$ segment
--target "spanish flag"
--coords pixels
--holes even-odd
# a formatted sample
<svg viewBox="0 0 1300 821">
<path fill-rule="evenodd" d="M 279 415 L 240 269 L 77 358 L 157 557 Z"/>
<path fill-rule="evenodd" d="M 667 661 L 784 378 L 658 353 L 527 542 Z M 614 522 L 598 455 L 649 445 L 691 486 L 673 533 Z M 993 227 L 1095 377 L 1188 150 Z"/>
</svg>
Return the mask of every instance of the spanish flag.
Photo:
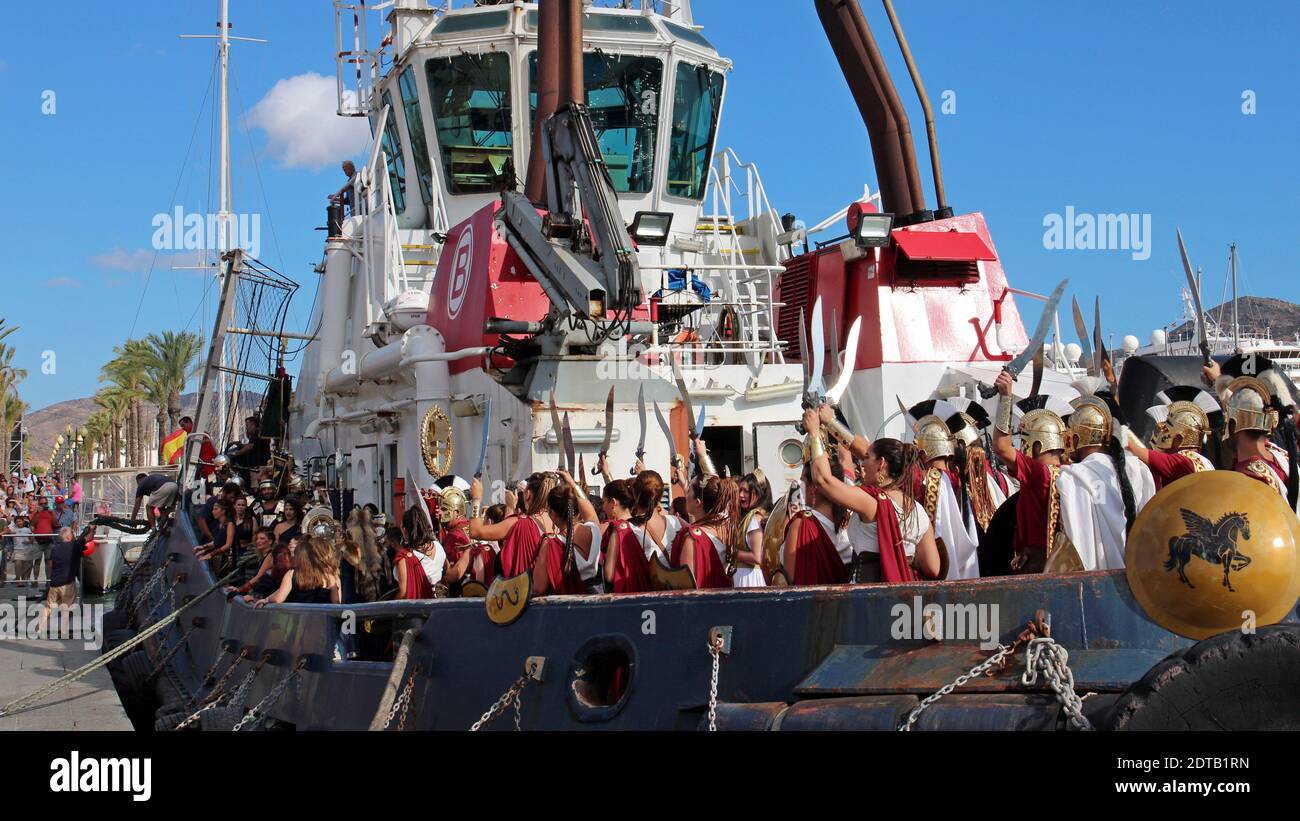
<svg viewBox="0 0 1300 821">
<path fill-rule="evenodd" d="M 161 453 L 162 463 L 168 465 L 176 464 L 184 450 L 187 434 L 183 428 L 177 430 L 168 436 L 161 444 Z"/>
</svg>

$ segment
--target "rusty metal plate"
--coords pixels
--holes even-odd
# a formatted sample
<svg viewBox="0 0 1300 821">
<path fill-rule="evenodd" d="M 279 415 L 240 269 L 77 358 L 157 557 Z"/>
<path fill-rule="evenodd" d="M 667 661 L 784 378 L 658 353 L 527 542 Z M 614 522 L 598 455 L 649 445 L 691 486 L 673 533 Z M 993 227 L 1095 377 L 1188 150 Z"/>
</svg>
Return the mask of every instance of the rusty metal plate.
<svg viewBox="0 0 1300 821">
<path fill-rule="evenodd" d="M 878 645 L 837 645 L 818 667 L 795 687 L 798 696 L 865 695 L 904 693 L 927 695 L 945 686 L 992 655 L 974 644 L 937 643 L 892 651 Z M 1078 691 L 1119 692 L 1167 656 L 1163 651 L 1140 649 L 1070 650 L 1069 662 Z M 996 676 L 973 679 L 961 688 L 962 693 L 1023 692 L 1027 690 L 1019 681 L 1024 669 L 1023 656 L 1018 652 L 1008 669 Z"/>
</svg>

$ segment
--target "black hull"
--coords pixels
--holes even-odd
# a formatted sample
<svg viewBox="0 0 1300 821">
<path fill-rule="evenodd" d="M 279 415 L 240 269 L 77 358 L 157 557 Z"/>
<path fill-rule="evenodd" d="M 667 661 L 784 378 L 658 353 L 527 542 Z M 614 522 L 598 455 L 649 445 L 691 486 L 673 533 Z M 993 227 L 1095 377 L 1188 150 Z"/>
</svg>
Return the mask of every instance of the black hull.
<svg viewBox="0 0 1300 821">
<path fill-rule="evenodd" d="M 203 676 L 212 667 L 219 678 L 241 649 L 250 657 L 231 678 L 231 688 L 267 650 L 273 652 L 245 696 L 246 707 L 259 703 L 297 664 L 303 669 L 266 713 L 281 725 L 303 730 L 363 730 L 370 726 L 393 668 L 392 663 L 336 660 L 341 620 L 350 609 L 359 621 L 410 618 L 423 625 L 410 656 L 415 676 L 406 728 L 466 731 L 521 675 L 529 657 L 545 658 L 541 683 L 529 682 L 522 695 L 522 729 L 695 730 L 705 724 L 712 662 L 706 643 L 711 628 L 730 628 L 730 651 L 721 661 L 718 695 L 719 728 L 894 728 L 918 702 L 990 655 L 973 640 L 932 641 L 893 637 L 896 604 L 997 605 L 999 641 L 1010 644 L 1040 609 L 1051 614 L 1051 635 L 1068 650 L 1078 692 L 1097 693 L 1084 704 L 1096 724 L 1103 725 L 1117 696 L 1163 659 L 1193 643 L 1152 623 L 1133 600 L 1122 572 L 1006 577 L 962 582 L 661 593 L 627 596 L 554 597 L 532 601 L 516 623 L 503 627 L 488 622 L 482 598 L 353 605 L 282 605 L 259 609 L 212 594 L 161 634 L 169 649 L 185 630 L 189 641 L 166 663 L 157 699 L 206 695 Z M 1046 688 L 1022 686 L 1020 657 L 1002 675 L 978 678 L 924 712 L 917 729 L 1058 729 L 1066 726 L 1058 704 Z M 153 548 L 152 567 L 171 557 L 165 579 L 137 609 L 158 619 L 214 583 L 206 567 L 192 558 L 193 531 L 183 516 Z M 617 659 L 629 662 L 626 691 L 615 705 L 604 705 L 590 691 L 602 689 Z M 491 729 L 513 728 L 514 712 L 508 709 Z M 155 663 L 160 657 L 157 640 L 149 639 L 145 650 Z M 140 693 L 125 692 L 123 700 L 147 703 Z M 163 595 L 178 573 L 185 574 L 169 596 Z"/>
</svg>

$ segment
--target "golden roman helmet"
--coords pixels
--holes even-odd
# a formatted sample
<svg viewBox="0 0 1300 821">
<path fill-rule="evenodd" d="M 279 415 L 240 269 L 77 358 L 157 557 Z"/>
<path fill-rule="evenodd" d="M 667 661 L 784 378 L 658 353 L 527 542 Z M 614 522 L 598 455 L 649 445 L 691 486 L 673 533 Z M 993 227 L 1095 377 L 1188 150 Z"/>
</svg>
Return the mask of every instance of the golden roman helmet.
<svg viewBox="0 0 1300 821">
<path fill-rule="evenodd" d="M 438 518 L 441 523 L 447 524 L 464 515 L 469 501 L 464 491 L 458 487 L 452 486 L 441 489 L 438 504 Z"/>
<path fill-rule="evenodd" d="M 913 426 L 914 434 L 914 443 L 924 454 L 927 461 L 937 458 L 954 456 L 955 452 L 955 446 L 953 437 L 943 419 L 936 415 L 930 414 L 918 419 Z"/>
<path fill-rule="evenodd" d="M 1021 417 L 1018 430 L 1021 436 L 1019 450 L 1027 456 L 1034 457 L 1034 444 L 1039 445 L 1039 452 L 1061 451 L 1065 450 L 1065 438 L 1066 426 L 1058 414 L 1050 410 L 1044 408 L 1029 411 Z"/>
<path fill-rule="evenodd" d="M 1278 415 L 1276 409 L 1272 408 L 1272 394 L 1262 381 L 1251 376 L 1243 376 L 1233 379 L 1227 386 L 1225 392 L 1225 438 L 1229 438 L 1237 432 L 1252 430 L 1270 433 L 1278 426 Z"/>
<path fill-rule="evenodd" d="M 1202 445 L 1212 426 L 1209 414 L 1221 411 L 1216 399 L 1205 391 L 1193 388 L 1192 399 L 1173 399 L 1164 392 L 1157 394 L 1162 403 L 1147 409 L 1147 413 L 1157 424 L 1151 439 L 1152 446 L 1162 450 L 1198 448 Z"/>
<path fill-rule="evenodd" d="M 1128 583 L 1139 605 L 1152 620 L 1170 631 L 1197 640 L 1228 631 L 1276 623 L 1287 616 L 1300 596 L 1300 521 L 1281 496 L 1264 484 L 1234 471 L 1197 472 L 1165 487 L 1140 511 L 1126 544 L 1125 563 Z"/>
<path fill-rule="evenodd" d="M 1103 400 L 1095 396 L 1080 396 L 1070 402 L 1073 411 L 1069 417 L 1068 424 L 1067 449 L 1073 452 L 1081 448 L 1108 445 L 1113 432 L 1113 418 L 1109 408 Z"/>
</svg>

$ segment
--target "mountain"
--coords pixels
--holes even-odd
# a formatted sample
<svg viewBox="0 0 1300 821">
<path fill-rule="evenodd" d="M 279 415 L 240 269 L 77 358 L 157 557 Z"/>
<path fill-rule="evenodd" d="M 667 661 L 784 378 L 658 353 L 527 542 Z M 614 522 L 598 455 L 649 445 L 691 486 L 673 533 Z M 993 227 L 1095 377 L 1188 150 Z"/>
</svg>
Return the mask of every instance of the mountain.
<svg viewBox="0 0 1300 821">
<path fill-rule="evenodd" d="M 55 440 L 70 425 L 75 428 L 100 409 L 91 396 L 57 403 L 26 414 L 23 421 L 27 430 L 26 453 L 28 463 L 32 465 L 46 465 Z M 241 416 L 254 410 L 261 404 L 261 395 L 245 391 L 241 397 Z M 197 392 L 182 395 L 181 401 L 182 415 L 192 415 L 197 405 Z M 150 431 L 155 425 L 156 407 L 148 402 L 144 403 L 146 424 Z"/>
<path fill-rule="evenodd" d="M 1300 330 L 1300 305 L 1285 300 L 1267 297 L 1242 296 L 1237 299 L 1237 310 L 1242 332 L 1266 334 L 1276 341 L 1284 343 L 1295 339 Z M 1206 312 L 1220 327 L 1223 332 L 1230 335 L 1232 331 L 1232 314 L 1233 302 L 1230 300 L 1224 304 L 1210 308 Z M 1174 335 L 1191 332 L 1192 328 L 1190 321 L 1175 329 Z"/>
</svg>

